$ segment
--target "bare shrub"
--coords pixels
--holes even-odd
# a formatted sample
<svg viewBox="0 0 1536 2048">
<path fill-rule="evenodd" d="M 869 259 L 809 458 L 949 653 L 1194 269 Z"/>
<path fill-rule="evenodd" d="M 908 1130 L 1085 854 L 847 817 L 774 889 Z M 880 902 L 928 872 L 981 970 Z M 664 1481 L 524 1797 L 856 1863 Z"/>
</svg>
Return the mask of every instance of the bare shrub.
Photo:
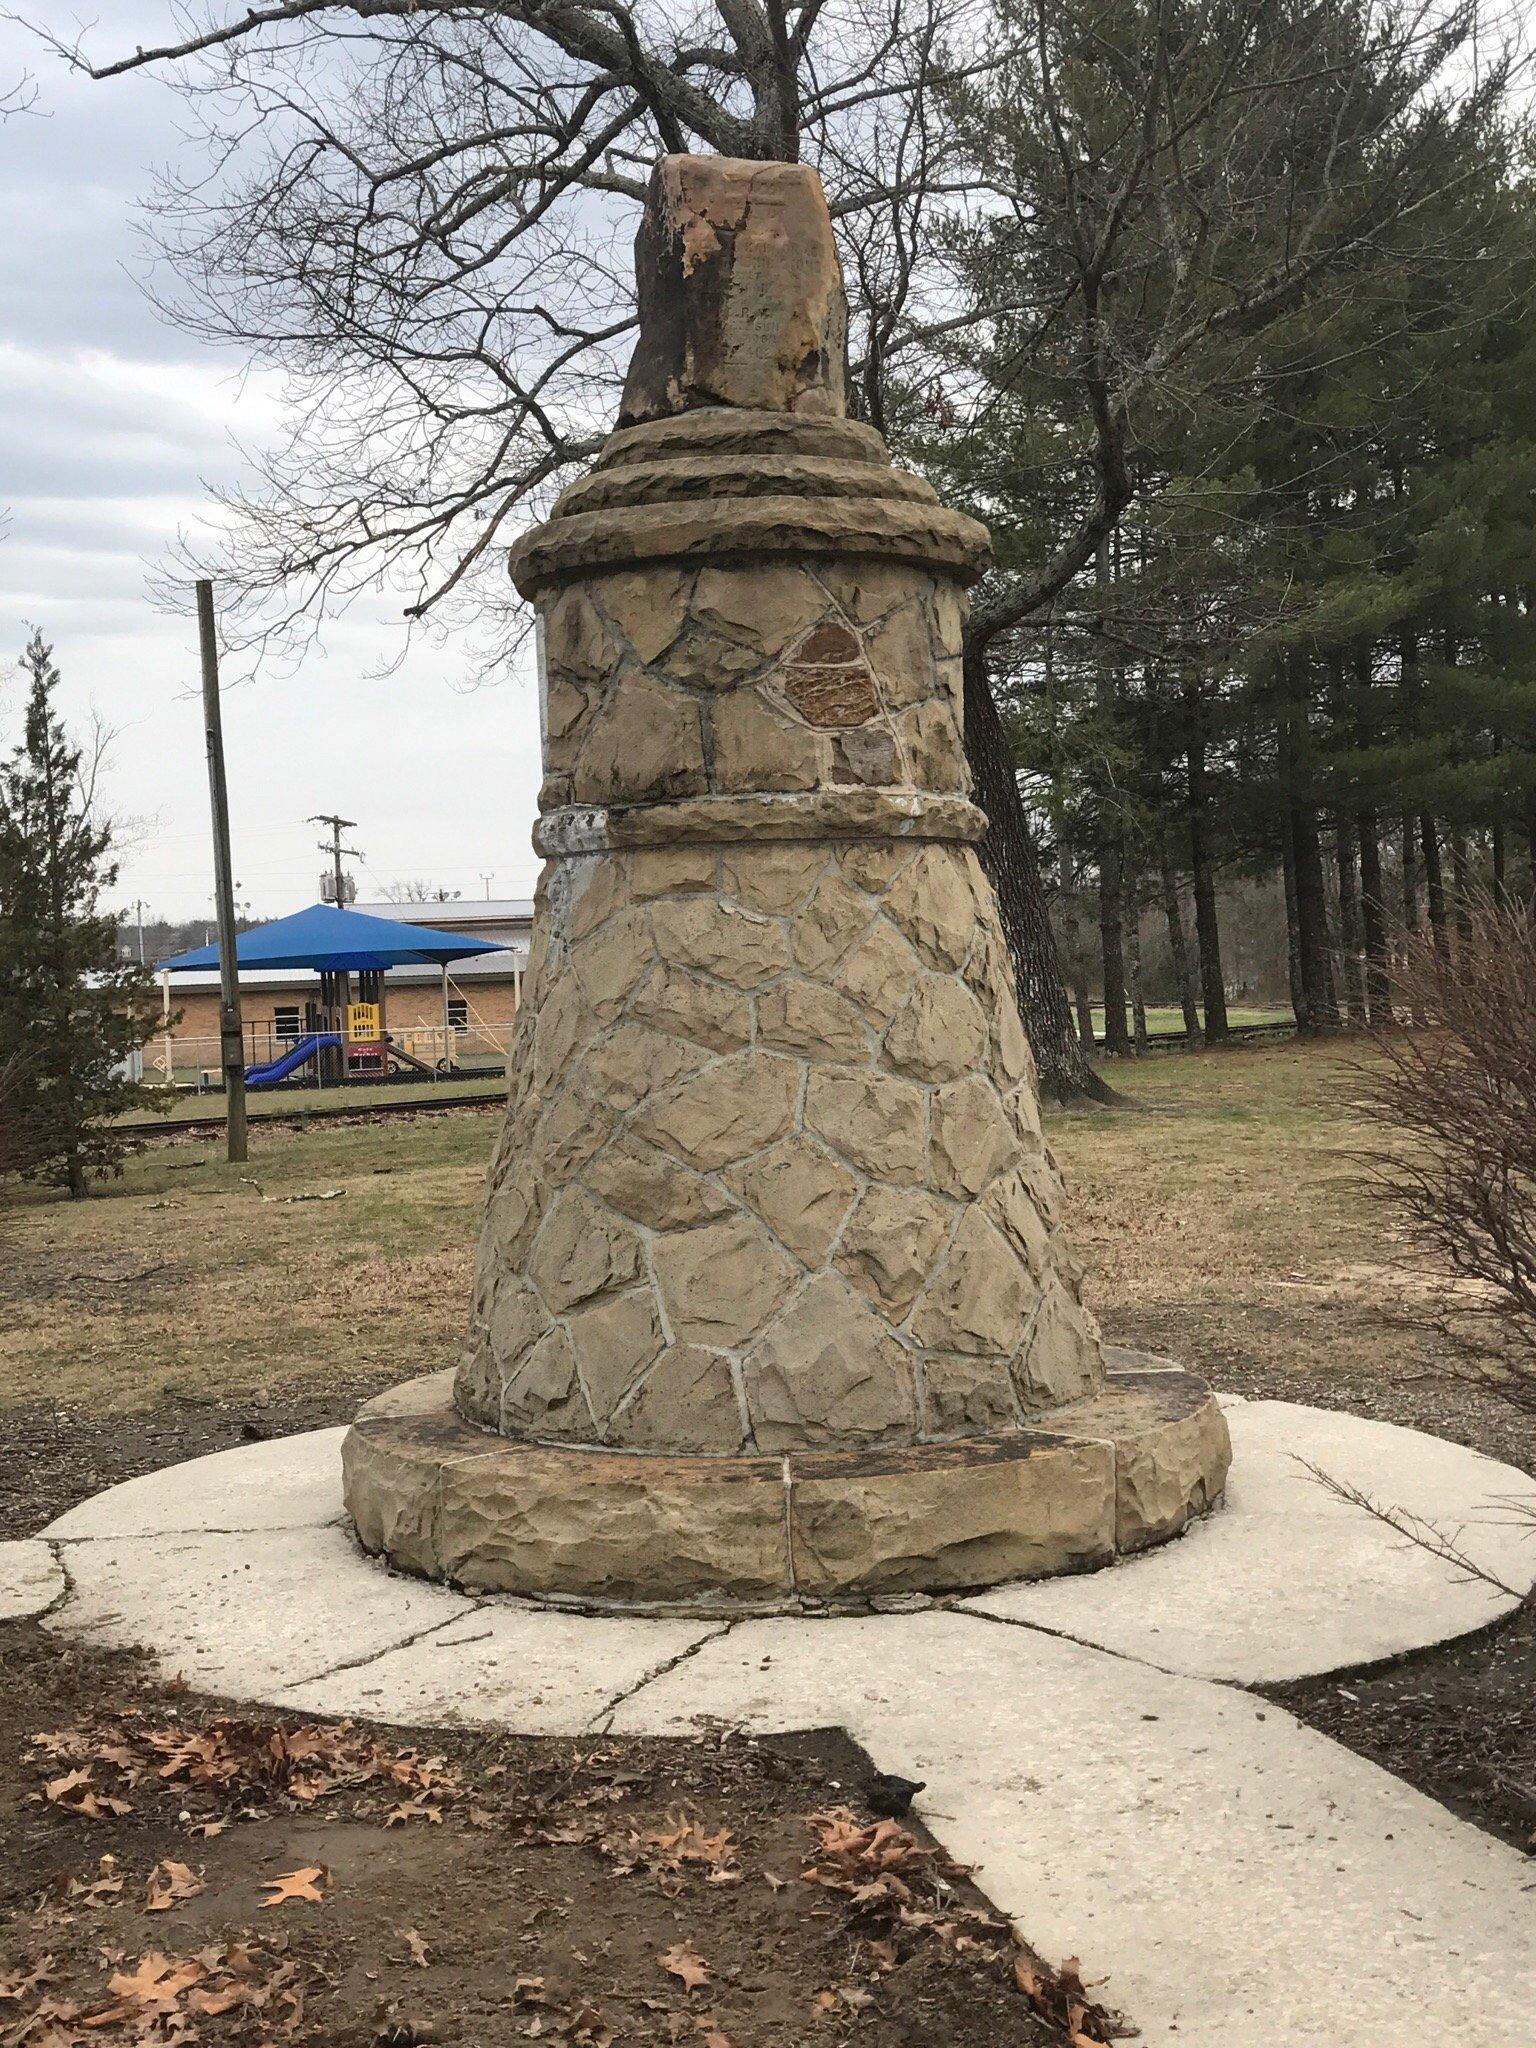
<svg viewBox="0 0 1536 2048">
<path fill-rule="evenodd" d="M 1454 949 L 1423 936 L 1403 943 L 1394 979 L 1394 1008 L 1413 1024 L 1373 1033 L 1373 1060 L 1359 1069 L 1361 1111 L 1380 1137 L 1365 1156 L 1367 1186 L 1406 1226 L 1416 1246 L 1461 1282 L 1454 1304 L 1458 1320 L 1480 1319 L 1479 1375 L 1516 1404 L 1536 1410 L 1536 922 L 1529 908 L 1476 895 L 1462 920 Z"/>
</svg>

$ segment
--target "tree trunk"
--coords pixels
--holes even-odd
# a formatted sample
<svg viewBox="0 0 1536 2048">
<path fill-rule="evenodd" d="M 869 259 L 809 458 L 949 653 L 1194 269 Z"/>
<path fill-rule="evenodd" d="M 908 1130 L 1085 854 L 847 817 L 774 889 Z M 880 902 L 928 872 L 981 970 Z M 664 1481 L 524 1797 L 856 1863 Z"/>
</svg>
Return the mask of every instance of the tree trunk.
<svg viewBox="0 0 1536 2048">
<path fill-rule="evenodd" d="M 1294 808 L 1287 800 L 1282 814 L 1282 856 L 1287 935 L 1288 978 L 1295 1021 L 1298 1031 L 1309 1030 L 1311 1022 L 1308 989 L 1303 971 L 1296 875 Z"/>
<path fill-rule="evenodd" d="M 1134 874 L 1128 880 L 1125 896 L 1125 950 L 1132 1021 L 1132 1038 L 1135 1052 L 1140 1055 L 1148 1051 L 1148 1030 L 1142 976 L 1140 921 L 1141 914 L 1139 880 Z"/>
<path fill-rule="evenodd" d="M 1185 700 L 1190 711 L 1187 762 L 1191 875 L 1206 1043 L 1215 1045 L 1230 1040 L 1221 954 L 1214 867 L 1211 855 L 1208 809 L 1208 785 L 1204 712 L 1196 684 L 1186 685 Z"/>
<path fill-rule="evenodd" d="M 1171 961 L 1181 1007 L 1186 1038 L 1191 1045 L 1197 1044 L 1202 1034 L 1194 973 L 1182 917 L 1177 884 L 1165 841 L 1160 851 L 1159 879 L 1163 908 L 1168 930 Z"/>
<path fill-rule="evenodd" d="M 1099 881 L 1098 889 L 1104 1013 L 1104 1049 L 1111 1056 L 1128 1056 L 1133 1049 L 1126 1022 L 1126 980 L 1123 852 L 1116 830 L 1101 830 L 1098 851 Z"/>
<path fill-rule="evenodd" d="M 1390 983 L 1387 966 L 1387 920 L 1377 814 L 1367 807 L 1358 813 L 1357 823 L 1360 863 L 1362 932 L 1365 958 L 1366 1006 L 1367 1020 L 1373 1028 L 1382 1028 L 1392 1022 Z"/>
<path fill-rule="evenodd" d="M 1096 1052 L 1098 1044 L 1093 1018 L 1091 1000 L 1085 983 L 1078 981 L 1073 992 L 1079 1043 L 1086 1057 L 1091 1057 Z"/>
<path fill-rule="evenodd" d="M 978 849 L 997 896 L 1001 920 L 1012 963 L 1021 1016 L 1034 1053 L 1042 1092 L 1059 1101 L 1115 1102 L 1116 1094 L 1094 1072 L 1078 1043 L 1028 822 L 1020 797 L 1012 751 L 988 683 L 984 658 L 968 649 L 963 667 L 965 735 L 976 801 L 988 816 L 988 830 Z"/>
<path fill-rule="evenodd" d="M 1309 1030 L 1326 1030 L 1338 1027 L 1339 1013 L 1331 956 L 1326 884 L 1317 814 L 1310 804 L 1293 799 L 1291 806 L 1295 877 L 1296 919 L 1301 975 L 1304 987 Z"/>
<path fill-rule="evenodd" d="M 1506 836 L 1503 820 L 1496 820 L 1490 828 L 1490 851 L 1492 875 L 1492 892 L 1495 903 L 1502 909 L 1507 908 L 1510 900 L 1508 891 Z"/>
<path fill-rule="evenodd" d="M 1126 1022 L 1126 970 L 1124 936 L 1125 837 L 1121 821 L 1108 798 L 1109 775 L 1101 777 L 1097 806 L 1097 840 L 1095 855 L 1097 864 L 1104 1018 L 1104 1047 L 1107 1055 L 1127 1057 L 1133 1049 Z M 1095 696 L 1099 716 L 1106 734 L 1117 726 L 1120 696 L 1119 675 L 1101 640 L 1095 663 Z M 1102 600 L 1112 580 L 1110 538 L 1106 535 L 1098 544 L 1095 560 L 1095 588 Z"/>
<path fill-rule="evenodd" d="M 1338 885 L 1340 938 L 1343 961 L 1343 999 L 1349 1025 L 1358 1027 L 1364 1024 L 1366 1011 L 1364 956 L 1360 908 L 1359 855 L 1354 818 L 1342 813 L 1335 823 L 1335 855 Z"/>
<path fill-rule="evenodd" d="M 1442 953 L 1448 952 L 1448 919 L 1438 834 L 1434 818 L 1426 814 L 1419 819 L 1430 928 L 1435 948 Z"/>
<path fill-rule="evenodd" d="M 1401 822 L 1403 920 L 1406 931 L 1410 936 L 1420 928 L 1419 867 L 1417 851 L 1417 826 L 1412 814 L 1404 812 Z"/>
<path fill-rule="evenodd" d="M 1459 831 L 1451 835 L 1450 842 L 1454 903 L 1454 921 L 1458 959 L 1464 958 L 1471 941 L 1471 874 L 1467 838 L 1464 832 Z"/>
</svg>

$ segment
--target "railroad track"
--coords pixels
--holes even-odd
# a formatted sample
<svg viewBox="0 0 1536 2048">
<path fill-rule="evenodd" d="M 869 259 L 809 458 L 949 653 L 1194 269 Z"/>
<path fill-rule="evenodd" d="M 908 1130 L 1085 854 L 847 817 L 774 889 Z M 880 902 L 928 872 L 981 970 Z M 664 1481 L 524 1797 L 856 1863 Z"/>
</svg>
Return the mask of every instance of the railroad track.
<svg viewBox="0 0 1536 2048">
<path fill-rule="evenodd" d="M 505 1090 L 500 1090 L 472 1095 L 458 1095 L 439 1100 L 429 1099 L 329 1107 L 324 1109 L 258 1112 L 248 1116 L 251 1127 L 363 1122 L 426 1114 L 441 1114 L 457 1109 L 506 1104 Z M 223 1132 L 226 1120 L 223 1115 L 127 1123 L 117 1126 L 123 1133 L 145 1138 Z"/>
</svg>

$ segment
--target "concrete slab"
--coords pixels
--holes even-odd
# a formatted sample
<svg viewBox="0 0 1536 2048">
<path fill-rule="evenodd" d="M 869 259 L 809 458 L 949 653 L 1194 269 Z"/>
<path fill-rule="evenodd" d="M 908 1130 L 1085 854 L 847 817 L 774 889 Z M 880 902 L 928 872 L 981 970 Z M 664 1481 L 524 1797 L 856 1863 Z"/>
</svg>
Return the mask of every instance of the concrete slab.
<svg viewBox="0 0 1536 2048">
<path fill-rule="evenodd" d="M 1384 1642 L 1477 1623 L 1414 1552 L 1370 1549 L 1372 1524 L 1336 1508 L 1296 1471 L 1297 1452 L 1421 1511 L 1457 1519 L 1529 1484 L 1518 1475 L 1422 1436 L 1279 1404 L 1237 1405 L 1233 1509 L 1172 1546 L 1102 1574 L 1017 1590 L 1074 1599 L 1072 1630 L 1122 1634 L 1121 1655 L 971 1608 L 855 1619 L 721 1623 L 580 1616 L 502 1599 L 474 1599 L 385 1571 L 339 1525 L 339 1431 L 221 1454 L 117 1489 L 63 1519 L 72 1588 L 46 1625 L 101 1641 L 143 1644 L 204 1690 L 418 1724 L 453 1719 L 550 1732 L 686 1730 L 702 1716 L 763 1728 L 846 1725 L 883 1767 L 929 1779 L 924 1816 L 1034 1943 L 1054 1959 L 1075 1951 L 1153 2042 L 1180 2048 L 1400 2048 L 1407 2042 L 1494 2048 L 1523 2037 L 1536 2001 L 1536 1894 L 1530 1863 L 1400 1783 L 1235 1687 L 1149 1668 L 1148 1653 L 1222 1670 L 1266 1666 L 1265 1629 L 1295 1657 L 1355 1662 Z M 200 1500 L 209 1514 L 245 1516 L 234 1535 L 188 1529 Z M 1508 1531 L 1477 1529 L 1509 1566 Z M 1263 1605 L 1265 1619 L 1247 1627 L 1244 1603 Z"/>
<path fill-rule="evenodd" d="M 284 1690 L 282 1704 L 327 1712 L 365 1715 L 416 1724 L 501 1725 L 532 1734 L 577 1734 L 590 1727 L 612 1704 L 721 1631 L 710 1624 L 574 1614 L 515 1604 L 498 1595 L 455 1623 L 366 1662 Z"/>
<path fill-rule="evenodd" d="M 678 1732 L 710 1717 L 765 1730 L 838 1722 L 868 1749 L 878 1767 L 929 1781 L 918 1806 L 935 1832 L 1047 1958 L 1081 1955 L 1086 1976 L 1135 2018 L 1147 2043 L 1190 2048 L 1503 2048 L 1527 2035 L 1536 2000 L 1536 1890 L 1529 1861 L 1273 1707 L 1231 1688 L 1174 1676 L 1032 1631 L 958 1612 L 910 1616 L 742 1623 L 621 1704 L 611 1725 L 626 1732 Z"/>
<path fill-rule="evenodd" d="M 156 1535 L 183 1531 L 207 1533 L 300 1528 L 340 1519 L 342 1512 L 339 1457 L 344 1428 L 329 1428 L 208 1454 L 106 1489 L 57 1518 L 45 1533 L 51 1538 L 68 1539 Z"/>
<path fill-rule="evenodd" d="M 65 1575 L 48 1543 L 35 1539 L 0 1542 L 0 1622 L 28 1618 L 45 1611 L 65 1591 Z"/>
<path fill-rule="evenodd" d="M 244 1534 L 101 1537 L 68 1544 L 72 1594 L 46 1625 L 115 1646 L 141 1645 L 152 1650 L 163 1673 L 180 1674 L 198 1688 L 243 1699 L 274 1700 L 292 1686 L 370 1659 L 473 1612 L 473 1601 L 441 1587 L 394 1576 L 364 1557 L 349 1534 L 331 1526 L 261 1531 L 259 1542 Z"/>
<path fill-rule="evenodd" d="M 1373 1495 L 1457 1531 L 1468 1553 L 1522 1591 L 1536 1582 L 1536 1479 L 1452 1443 L 1378 1421 L 1289 1403 L 1237 1401 L 1226 1405 L 1234 1450 L 1225 1508 L 1158 1550 L 1087 1576 L 994 1589 L 964 1604 L 975 1611 L 1035 1625 L 1181 1673 L 1248 1683 L 1274 1682 L 1368 1663 L 1479 1629 L 1518 1603 L 1459 1573 L 1324 1490 L 1306 1471 L 1305 1460 Z"/>
</svg>

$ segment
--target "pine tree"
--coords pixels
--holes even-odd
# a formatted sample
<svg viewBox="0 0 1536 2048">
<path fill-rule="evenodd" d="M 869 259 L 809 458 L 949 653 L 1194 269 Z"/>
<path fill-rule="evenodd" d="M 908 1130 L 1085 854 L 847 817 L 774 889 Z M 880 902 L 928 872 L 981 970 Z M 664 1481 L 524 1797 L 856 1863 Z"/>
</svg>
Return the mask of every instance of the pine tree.
<svg viewBox="0 0 1536 2048">
<path fill-rule="evenodd" d="M 80 748 L 71 742 L 53 705 L 59 677 L 49 645 L 35 632 L 20 663 L 30 686 L 21 743 L 0 767 L 0 1064 L 14 1081 L 7 1108 L 13 1143 L 7 1148 L 29 1174 L 83 1197 L 95 1177 L 118 1172 L 129 1144 L 112 1120 L 124 1110 L 157 1097 L 128 1076 L 128 1065 L 153 1028 L 153 985 L 139 963 L 118 958 L 116 921 L 100 904 L 116 879 L 111 827 L 96 811 Z"/>
</svg>

